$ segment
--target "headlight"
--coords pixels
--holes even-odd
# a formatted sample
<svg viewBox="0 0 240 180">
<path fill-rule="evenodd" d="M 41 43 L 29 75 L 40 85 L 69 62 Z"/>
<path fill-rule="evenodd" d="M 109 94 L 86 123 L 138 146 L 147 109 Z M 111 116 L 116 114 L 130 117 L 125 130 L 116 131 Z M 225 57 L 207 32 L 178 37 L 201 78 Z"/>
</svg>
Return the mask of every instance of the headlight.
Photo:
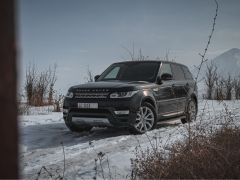
<svg viewBox="0 0 240 180">
<path fill-rule="evenodd" d="M 129 91 L 127 92 L 115 92 L 111 94 L 110 93 L 110 98 L 127 98 L 131 97 L 137 93 L 139 91 Z"/>
<path fill-rule="evenodd" d="M 73 92 L 70 92 L 68 91 L 65 97 L 69 98 L 73 98 L 73 94 L 74 96 Z"/>
</svg>

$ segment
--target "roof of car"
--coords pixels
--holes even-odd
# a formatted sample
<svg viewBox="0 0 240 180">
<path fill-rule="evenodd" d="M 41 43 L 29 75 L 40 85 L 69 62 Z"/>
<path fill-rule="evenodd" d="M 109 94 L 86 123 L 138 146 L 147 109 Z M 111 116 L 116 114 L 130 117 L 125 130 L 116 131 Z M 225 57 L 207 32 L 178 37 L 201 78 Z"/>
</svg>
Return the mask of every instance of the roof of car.
<svg viewBox="0 0 240 180">
<path fill-rule="evenodd" d="M 162 63 L 160 62 L 167 63 L 176 64 L 186 66 L 186 65 L 179 63 L 171 61 L 157 60 L 141 60 L 137 61 L 123 61 L 114 63 L 114 64 L 118 64 L 125 63 L 123 64 L 130 63 L 150 63 L 148 62 L 157 63 Z"/>
</svg>

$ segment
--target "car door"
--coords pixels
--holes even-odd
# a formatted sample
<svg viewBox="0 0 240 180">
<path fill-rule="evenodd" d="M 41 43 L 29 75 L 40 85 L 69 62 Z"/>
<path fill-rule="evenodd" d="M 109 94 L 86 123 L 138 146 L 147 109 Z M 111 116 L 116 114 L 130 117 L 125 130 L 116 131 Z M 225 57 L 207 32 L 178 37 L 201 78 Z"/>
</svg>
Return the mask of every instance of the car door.
<svg viewBox="0 0 240 180">
<path fill-rule="evenodd" d="M 175 63 L 171 64 L 171 67 L 173 74 L 174 83 L 172 84 L 173 88 L 173 90 L 175 97 L 176 108 L 175 111 L 180 114 L 184 112 L 186 105 L 188 92 L 189 90 L 189 86 L 185 78 L 183 70 L 179 64 L 173 64 Z"/>
<path fill-rule="evenodd" d="M 162 85 L 157 85 L 157 87 L 153 89 L 154 92 L 156 96 L 156 98 L 158 109 L 158 113 L 160 116 L 164 116 L 170 114 L 175 111 L 176 108 L 175 99 L 174 93 L 172 88 L 173 80 L 168 80 L 164 81 L 164 79 L 161 84 Z M 159 70 L 159 74 L 160 78 L 162 74 L 167 73 L 172 75 L 171 67 L 169 63 L 161 63 L 160 72 Z"/>
</svg>

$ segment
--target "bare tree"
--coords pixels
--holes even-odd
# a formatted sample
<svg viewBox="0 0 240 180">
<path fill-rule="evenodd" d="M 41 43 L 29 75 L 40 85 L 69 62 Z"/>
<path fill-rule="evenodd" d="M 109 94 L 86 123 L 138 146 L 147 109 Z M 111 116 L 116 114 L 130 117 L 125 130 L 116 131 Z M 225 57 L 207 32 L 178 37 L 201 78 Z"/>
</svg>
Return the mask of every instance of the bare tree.
<svg viewBox="0 0 240 180">
<path fill-rule="evenodd" d="M 138 51 L 138 53 L 136 57 L 135 56 L 135 49 L 134 44 L 133 42 L 132 49 L 132 50 L 129 49 L 123 46 L 122 47 L 125 51 L 126 49 L 126 51 L 129 55 L 131 60 L 134 61 L 139 61 L 148 60 L 149 56 L 144 56 L 142 52 L 142 51 L 141 47 Z"/>
<path fill-rule="evenodd" d="M 56 95 L 54 101 L 54 112 L 60 112 L 61 110 L 61 109 L 63 102 L 64 97 L 61 93 L 60 95 Z"/>
<path fill-rule="evenodd" d="M 138 57 L 134 60 L 139 61 L 143 61 L 148 59 L 148 56 L 144 56 L 141 49 L 140 47 Z"/>
<path fill-rule="evenodd" d="M 240 93 L 240 88 L 237 86 L 240 85 L 240 82 L 238 82 L 238 79 L 234 79 L 234 81 L 232 77 L 229 73 L 227 77 L 222 76 L 224 77 L 217 76 L 216 83 L 214 86 L 215 91 L 214 98 L 217 100 L 231 100 L 232 98 L 232 91 L 235 90 L 235 96 L 238 97 L 237 93 Z"/>
<path fill-rule="evenodd" d="M 169 61 L 169 55 L 170 51 L 168 50 L 167 49 L 165 55 L 164 59 L 165 61 Z"/>
<path fill-rule="evenodd" d="M 219 100 L 223 100 L 225 99 L 224 86 L 224 79 L 221 77 L 217 76 L 217 78 L 215 82 L 216 82 L 215 92 L 215 96 L 214 99 Z"/>
<path fill-rule="evenodd" d="M 88 66 L 87 73 L 87 77 L 86 78 L 87 82 L 94 82 L 94 76 L 92 72 Z"/>
<path fill-rule="evenodd" d="M 240 99 L 240 76 L 239 74 L 237 78 L 235 77 L 233 81 L 233 86 L 235 93 L 235 99 Z"/>
<path fill-rule="evenodd" d="M 224 82 L 226 90 L 226 100 L 231 100 L 232 98 L 232 91 L 233 87 L 232 78 L 230 74 L 229 73 L 227 77 L 224 81 Z"/>
<path fill-rule="evenodd" d="M 133 42 L 132 49 L 133 50 L 130 50 L 127 48 L 123 46 L 122 47 L 125 51 L 126 49 L 126 51 L 129 55 L 132 61 L 136 60 L 135 59 L 135 49 L 134 44 Z"/>
<path fill-rule="evenodd" d="M 27 67 L 26 74 L 25 89 L 27 100 L 28 105 L 32 105 L 33 101 L 34 92 L 34 88 L 36 80 L 36 74 L 35 65 L 30 65 Z"/>
<path fill-rule="evenodd" d="M 56 74 L 56 65 L 54 65 L 53 70 L 50 66 L 48 70 L 47 70 L 40 72 L 42 73 L 37 73 L 36 68 L 35 70 L 35 65 L 30 65 L 27 69 L 26 74 L 25 91 L 27 98 L 28 105 L 39 106 L 41 106 L 47 104 L 53 104 L 54 85 L 57 79 Z"/>
<path fill-rule="evenodd" d="M 165 58 L 164 56 L 163 60 L 168 61 L 170 61 L 175 62 L 175 58 L 170 58 L 170 51 L 171 50 L 167 49 L 165 54 Z"/>
<path fill-rule="evenodd" d="M 215 66 L 212 62 L 208 65 L 207 66 L 205 81 L 205 85 L 207 86 L 207 93 L 206 98 L 208 99 L 212 99 L 213 97 L 213 92 L 214 88 L 217 78 L 217 69 L 216 64 Z"/>
<path fill-rule="evenodd" d="M 53 69 L 50 67 L 49 68 L 49 84 L 48 99 L 48 104 L 50 105 L 54 104 L 53 103 L 54 87 L 57 80 L 56 74 L 57 64 L 54 64 Z"/>
<path fill-rule="evenodd" d="M 34 88 L 34 100 L 33 105 L 37 106 L 41 106 L 45 104 L 44 102 L 44 98 L 47 92 L 47 90 L 49 85 L 49 81 L 48 77 L 49 77 L 48 71 L 44 71 L 46 72 L 41 72 L 36 81 L 36 84 Z"/>
</svg>

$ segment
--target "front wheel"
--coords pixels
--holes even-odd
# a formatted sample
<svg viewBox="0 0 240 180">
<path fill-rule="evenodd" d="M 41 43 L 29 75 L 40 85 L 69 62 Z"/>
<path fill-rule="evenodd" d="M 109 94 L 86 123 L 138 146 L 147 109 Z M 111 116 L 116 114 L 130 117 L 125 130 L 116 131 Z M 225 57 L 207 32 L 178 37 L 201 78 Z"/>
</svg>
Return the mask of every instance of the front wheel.
<svg viewBox="0 0 240 180">
<path fill-rule="evenodd" d="M 188 104 L 186 114 L 186 118 L 181 119 L 181 121 L 183 124 L 187 122 L 191 122 L 196 120 L 197 112 L 197 105 L 195 100 L 193 99 L 191 99 Z"/>
<path fill-rule="evenodd" d="M 137 112 L 137 115 L 134 123 L 130 130 L 131 133 L 138 134 L 142 134 L 155 128 L 156 124 L 156 118 L 157 120 L 156 113 L 155 109 L 150 103 L 144 102 L 141 106 Z"/>
</svg>

